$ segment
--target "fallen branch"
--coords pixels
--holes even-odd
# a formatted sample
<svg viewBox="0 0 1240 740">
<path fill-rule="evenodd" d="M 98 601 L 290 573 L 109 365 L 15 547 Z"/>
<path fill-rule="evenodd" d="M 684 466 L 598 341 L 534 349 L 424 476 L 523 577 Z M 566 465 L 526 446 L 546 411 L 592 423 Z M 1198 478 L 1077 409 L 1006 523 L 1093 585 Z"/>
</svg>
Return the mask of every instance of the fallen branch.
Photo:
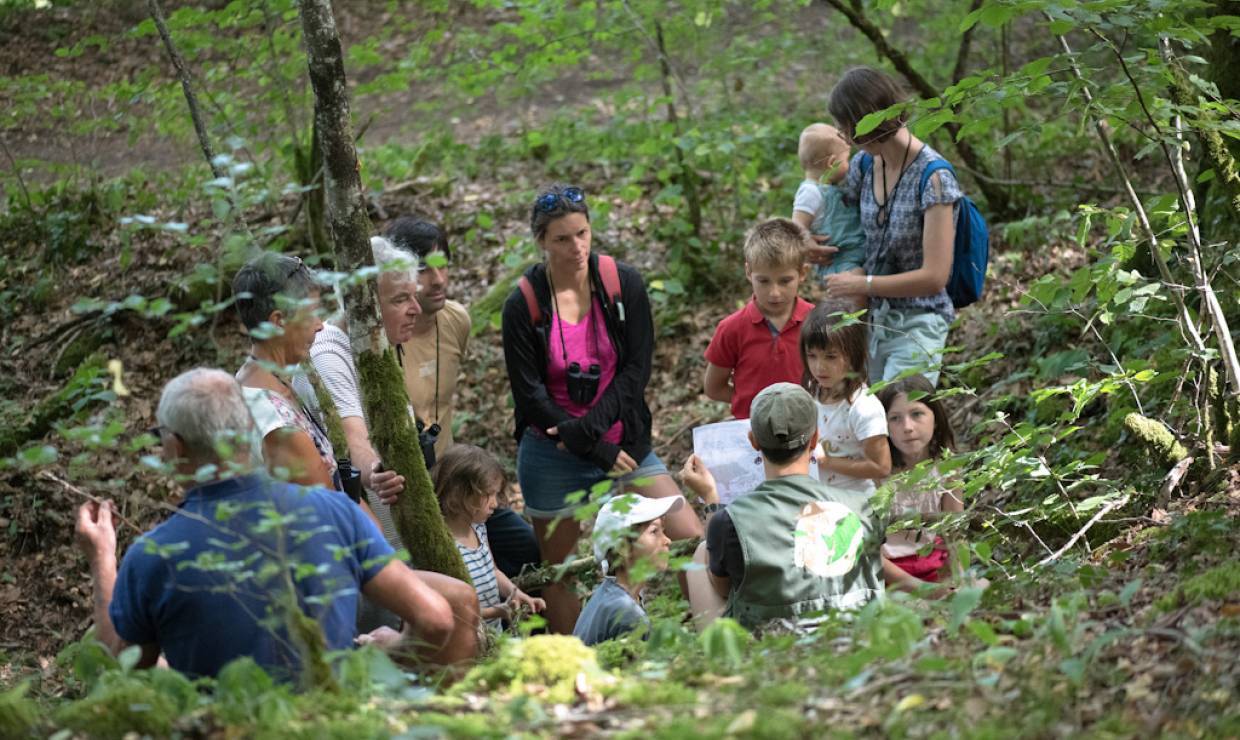
<svg viewBox="0 0 1240 740">
<path fill-rule="evenodd" d="M 1184 479 L 1191 465 L 1194 461 L 1194 457 L 1185 457 L 1180 460 L 1168 471 L 1161 484 L 1157 499 L 1160 506 L 1165 504 Z"/>
<path fill-rule="evenodd" d="M 1124 494 L 1101 507 L 1090 520 L 1059 549 L 1038 563 L 1036 567 L 1040 567 L 1055 561 L 1071 548 L 1078 541 L 1104 516 L 1111 511 L 1127 504 L 1129 500 L 1129 494 Z"/>
</svg>

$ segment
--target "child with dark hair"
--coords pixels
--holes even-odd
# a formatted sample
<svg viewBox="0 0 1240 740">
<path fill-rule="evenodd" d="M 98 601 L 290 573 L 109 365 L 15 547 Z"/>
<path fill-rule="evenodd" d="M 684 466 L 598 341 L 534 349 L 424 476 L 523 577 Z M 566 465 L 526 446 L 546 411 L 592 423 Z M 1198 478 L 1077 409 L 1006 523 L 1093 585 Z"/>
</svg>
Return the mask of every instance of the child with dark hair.
<svg viewBox="0 0 1240 740">
<path fill-rule="evenodd" d="M 817 401 L 819 436 L 826 454 L 818 463 L 823 482 L 832 486 L 863 490 L 870 494 L 874 492 L 874 480 L 887 476 L 891 469 L 891 457 L 887 441 L 887 427 L 882 405 L 867 388 L 867 334 L 865 324 L 849 315 L 855 311 L 852 305 L 839 301 L 824 301 L 811 311 L 801 330 L 800 348 L 805 370 L 803 385 Z"/>
<path fill-rule="evenodd" d="M 891 382 L 877 395 L 885 408 L 894 473 L 906 473 L 925 461 L 932 461 L 951 451 L 955 444 L 953 431 L 941 400 L 934 395 L 934 386 L 922 376 L 916 375 Z M 919 581 L 938 582 L 949 573 L 949 554 L 942 539 L 922 528 L 889 533 L 882 547 L 884 575 L 890 587 L 912 590 L 920 585 Z M 932 469 L 922 478 L 907 476 L 895 480 L 891 514 L 899 517 L 917 513 L 924 520 L 937 518 L 946 512 L 962 512 L 962 500 L 946 487 L 936 469 Z"/>
<path fill-rule="evenodd" d="M 434 469 L 433 483 L 445 521 L 456 542 L 479 598 L 482 619 L 492 628 L 501 629 L 503 619 L 511 619 L 513 606 L 524 606 L 535 613 L 545 609 L 545 602 L 524 593 L 496 566 L 488 543 L 486 522 L 504 497 L 508 486 L 508 476 L 493 455 L 474 445 L 456 444 L 440 459 Z"/>
</svg>

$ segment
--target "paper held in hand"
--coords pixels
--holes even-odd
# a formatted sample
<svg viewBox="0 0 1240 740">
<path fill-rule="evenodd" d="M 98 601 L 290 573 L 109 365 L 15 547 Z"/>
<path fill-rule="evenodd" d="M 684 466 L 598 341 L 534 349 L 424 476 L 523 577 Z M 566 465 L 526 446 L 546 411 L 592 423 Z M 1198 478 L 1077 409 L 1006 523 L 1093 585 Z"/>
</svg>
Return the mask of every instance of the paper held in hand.
<svg viewBox="0 0 1240 740">
<path fill-rule="evenodd" d="M 694 453 L 699 457 L 714 476 L 721 504 L 727 505 L 738 497 L 751 491 L 766 479 L 760 452 L 752 447 L 748 438 L 750 420 L 729 420 L 693 428 L 693 441 Z M 823 454 L 819 445 L 811 462 L 810 475 L 819 480 L 817 457 Z"/>
</svg>

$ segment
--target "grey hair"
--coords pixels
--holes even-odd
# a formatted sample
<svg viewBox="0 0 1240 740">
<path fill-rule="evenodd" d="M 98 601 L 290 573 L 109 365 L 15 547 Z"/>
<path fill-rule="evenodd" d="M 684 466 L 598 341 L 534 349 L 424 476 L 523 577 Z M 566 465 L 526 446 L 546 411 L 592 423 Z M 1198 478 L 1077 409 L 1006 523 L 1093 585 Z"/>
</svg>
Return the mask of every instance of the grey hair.
<svg viewBox="0 0 1240 740">
<path fill-rule="evenodd" d="M 386 238 L 379 236 L 373 236 L 370 241 L 374 262 L 382 274 L 394 272 L 405 273 L 405 277 L 411 282 L 416 282 L 421 263 L 417 255 L 407 249 L 396 246 Z"/>
<path fill-rule="evenodd" d="M 245 264 L 235 275 L 232 285 L 238 315 L 247 330 L 253 330 L 269 320 L 272 313 L 278 309 L 287 310 L 287 304 L 281 305 L 280 299 L 298 301 L 304 299 L 320 287 L 319 281 L 299 257 L 272 252 L 265 252 Z"/>
<path fill-rule="evenodd" d="M 164 387 L 156 413 L 158 423 L 177 435 L 185 443 L 187 456 L 192 460 L 206 461 L 219 459 L 220 445 L 228 445 L 239 451 L 248 452 L 255 432 L 254 422 L 245 401 L 241 387 L 235 377 L 222 370 L 210 368 L 196 368 L 178 375 Z"/>
</svg>

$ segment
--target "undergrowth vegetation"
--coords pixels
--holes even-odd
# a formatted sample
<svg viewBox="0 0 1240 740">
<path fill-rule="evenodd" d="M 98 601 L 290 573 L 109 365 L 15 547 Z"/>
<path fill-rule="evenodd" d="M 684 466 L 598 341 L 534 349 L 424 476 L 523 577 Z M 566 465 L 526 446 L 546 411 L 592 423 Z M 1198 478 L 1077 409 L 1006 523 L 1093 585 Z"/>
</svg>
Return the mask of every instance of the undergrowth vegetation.
<svg viewBox="0 0 1240 740">
<path fill-rule="evenodd" d="M 911 128 L 954 161 L 991 222 L 994 253 L 986 297 L 958 319 L 942 382 L 963 449 L 940 467 L 958 478 L 966 512 L 935 526 L 961 564 L 990 588 L 962 587 L 940 602 L 896 594 L 808 630 L 777 628 L 755 637 L 726 619 L 697 634 L 672 577 L 653 583 L 649 639 L 630 637 L 589 649 L 567 638 L 507 634 L 468 674 L 409 675 L 372 648 L 332 656 L 337 691 L 296 691 L 241 660 L 212 681 L 135 668 L 134 652 L 113 657 L 84 630 L 89 594 L 71 539 L 71 513 L 85 491 L 125 501 L 122 544 L 159 519 L 172 482 L 141 460 L 155 440 L 145 433 L 162 382 L 196 363 L 234 368 L 242 355 L 226 288 L 238 265 L 258 247 L 295 251 L 330 269 L 309 85 L 294 0 L 167 5 L 169 27 L 198 84 L 217 171 L 209 174 L 152 21 L 65 2 L 0 1 L 0 35 L 30 34 L 32 48 L 1 76 L 4 212 L 0 214 L 0 390 L 0 736 L 387 736 L 612 733 L 632 737 L 920 735 L 1005 736 L 1236 736 L 1239 629 L 1240 386 L 1222 327 L 1240 324 L 1238 18 L 1209 3 L 912 0 L 863 2 L 590 0 L 578 3 L 339 3 L 365 189 L 376 222 L 416 210 L 442 223 L 454 244 L 453 295 L 472 307 L 476 338 L 454 432 L 511 462 L 515 453 L 497 328 L 499 307 L 523 267 L 538 258 L 523 212 L 534 190 L 550 180 L 578 184 L 589 193 L 597 246 L 642 268 L 656 309 L 659 339 L 651 390 L 660 454 L 679 463 L 692 427 L 726 413 L 699 396 L 703 349 L 716 322 L 746 297 L 738 245 L 757 218 L 787 213 L 797 183 L 796 140 L 803 125 L 826 118 L 825 93 L 849 65 L 885 65 L 909 85 Z M 125 152 L 120 172 L 36 140 L 51 133 Z M 168 140 L 191 154 L 142 160 Z"/>
</svg>

